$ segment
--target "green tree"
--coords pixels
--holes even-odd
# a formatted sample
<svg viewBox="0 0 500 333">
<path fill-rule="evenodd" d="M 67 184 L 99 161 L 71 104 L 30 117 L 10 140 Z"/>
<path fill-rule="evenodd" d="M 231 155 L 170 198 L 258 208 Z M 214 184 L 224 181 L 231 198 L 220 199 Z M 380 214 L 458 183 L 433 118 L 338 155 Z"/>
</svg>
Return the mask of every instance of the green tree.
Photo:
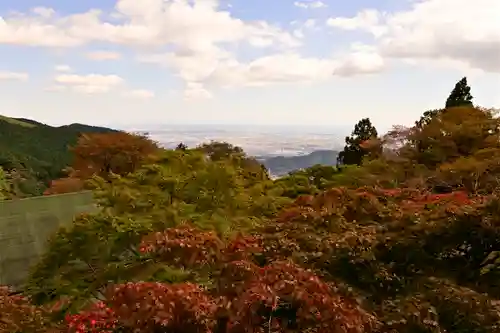
<svg viewBox="0 0 500 333">
<path fill-rule="evenodd" d="M 449 96 L 446 101 L 445 108 L 457 107 L 462 106 L 468 106 L 472 107 L 473 103 L 472 102 L 473 98 L 470 92 L 471 88 L 468 85 L 466 76 L 457 82 L 454 88 Z"/>
<path fill-rule="evenodd" d="M 423 128 L 423 127 L 428 125 L 438 114 L 442 110 L 431 110 L 424 112 L 420 119 L 414 123 L 417 128 Z"/>
<path fill-rule="evenodd" d="M 254 158 L 247 155 L 241 147 L 235 146 L 226 142 L 212 141 L 209 143 L 205 143 L 200 145 L 194 149 L 201 152 L 215 162 L 223 160 L 232 164 L 232 166 L 240 170 L 247 181 L 246 186 L 252 186 L 257 181 L 265 181 L 270 179 L 267 169 L 258 161 Z"/>
<path fill-rule="evenodd" d="M 182 150 L 184 151 L 188 149 L 187 145 L 182 142 L 180 142 L 176 147 L 175 149 L 178 150 Z"/>
<path fill-rule="evenodd" d="M 430 123 L 437 115 L 443 111 L 448 108 L 454 107 L 465 106 L 472 107 L 473 105 L 472 101 L 473 97 L 470 93 L 471 88 L 468 85 L 466 77 L 457 82 L 453 90 L 447 99 L 445 105 L 445 109 L 434 110 L 430 110 L 425 112 L 421 117 L 415 124 L 417 128 L 422 128 Z"/>
<path fill-rule="evenodd" d="M 461 157 L 467 157 L 474 154 L 482 149 L 491 148 L 499 148 L 500 122 L 496 116 L 495 112 L 491 110 L 467 106 L 456 107 L 440 111 L 423 127 L 416 126 L 410 133 L 408 137 L 408 156 L 416 163 L 424 165 L 433 170 L 442 163 L 449 163 Z"/>
<path fill-rule="evenodd" d="M 112 174 L 108 180 L 97 176 L 90 182 L 94 190 L 95 197 L 100 208 L 98 212 L 77 217 L 69 229 L 61 229 L 50 244 L 48 250 L 35 270 L 28 285 L 30 293 L 39 301 L 47 301 L 53 295 L 70 295 L 84 298 L 97 292 L 111 281 L 116 282 L 135 274 L 138 269 L 148 274 L 166 274 L 169 281 L 180 277 L 173 273 L 157 272 L 157 268 L 139 260 L 137 256 L 137 241 L 145 234 L 170 228 L 189 221 L 201 229 L 215 230 L 219 235 L 228 235 L 237 230 L 246 230 L 280 208 L 270 197 L 266 197 L 256 181 L 249 187 L 245 171 L 230 159 L 211 160 L 198 150 L 168 150 L 154 157 L 153 161 L 126 175 Z"/>
<path fill-rule="evenodd" d="M 346 144 L 343 151 L 339 153 L 338 160 L 338 165 L 361 165 L 364 157 L 368 154 L 368 151 L 362 147 L 362 144 L 370 140 L 377 138 L 378 134 L 376 128 L 372 124 L 369 118 L 363 118 L 356 124 L 352 133 L 350 137 L 346 137 L 345 140 Z"/>
</svg>

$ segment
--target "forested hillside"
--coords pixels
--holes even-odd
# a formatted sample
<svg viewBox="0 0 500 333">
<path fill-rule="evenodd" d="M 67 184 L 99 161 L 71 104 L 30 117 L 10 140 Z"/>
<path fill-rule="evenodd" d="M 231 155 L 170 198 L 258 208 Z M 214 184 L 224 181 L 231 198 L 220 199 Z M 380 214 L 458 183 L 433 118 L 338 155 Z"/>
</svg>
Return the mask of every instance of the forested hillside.
<svg viewBox="0 0 500 333">
<path fill-rule="evenodd" d="M 110 129 L 79 124 L 72 124 L 67 126 L 53 127 L 28 119 L 0 117 L 0 167 L 17 179 L 17 184 L 20 188 L 20 196 L 41 195 L 51 180 L 59 178 L 63 175 L 62 170 L 71 163 L 72 155 L 69 150 L 70 146 L 75 145 L 81 133 L 109 133 L 115 131 Z"/>
<path fill-rule="evenodd" d="M 338 152 L 333 150 L 317 150 L 305 155 L 293 156 L 278 156 L 266 158 L 261 158 L 259 159 L 270 172 L 274 176 L 284 176 L 291 172 L 311 167 L 315 165 L 335 166 L 337 163 Z"/>
<path fill-rule="evenodd" d="M 23 287 L 16 292 L 6 286 L 0 288 L 0 332 L 33 333 L 134 333 L 426 333 L 500 333 L 500 120 L 494 111 L 473 105 L 466 78 L 459 81 L 442 108 L 425 112 L 410 128 L 398 126 L 388 133 L 380 135 L 368 117 L 358 121 L 338 158 L 338 167 L 317 165 L 271 181 L 264 167 L 238 147 L 216 141 L 190 149 L 181 144 L 174 150 L 161 149 L 146 137 L 124 133 L 90 134 L 80 138 L 72 151 L 75 156 L 70 175 L 51 184 L 53 192 L 74 190 L 76 184 L 93 190 L 99 210 L 77 216 L 70 227 L 61 229 L 49 242 L 47 250 Z"/>
</svg>

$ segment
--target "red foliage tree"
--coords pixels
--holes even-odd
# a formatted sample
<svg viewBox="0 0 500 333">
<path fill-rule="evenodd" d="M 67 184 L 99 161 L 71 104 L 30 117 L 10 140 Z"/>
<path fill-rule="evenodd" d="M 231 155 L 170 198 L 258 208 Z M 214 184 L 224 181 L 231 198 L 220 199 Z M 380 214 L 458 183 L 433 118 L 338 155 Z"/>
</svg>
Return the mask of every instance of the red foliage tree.
<svg viewBox="0 0 500 333">
<path fill-rule="evenodd" d="M 333 332 L 358 333 L 371 331 L 376 321 L 355 303 L 333 292 L 332 288 L 313 273 L 288 262 L 274 262 L 267 266 L 257 269 L 245 283 L 245 291 L 235 299 L 234 314 L 229 323 L 229 332 L 261 332 L 265 331 L 282 332 L 302 332 L 309 330 L 320 333 Z"/>
<path fill-rule="evenodd" d="M 191 225 L 184 225 L 146 236 L 140 244 L 140 262 L 195 272 L 191 277 L 198 279 L 180 283 L 141 282 L 115 283 L 106 288 L 101 301 L 75 314 L 67 316 L 62 332 L 184 332 L 188 333 L 327 332 L 357 333 L 374 331 L 383 332 L 404 332 L 425 331 L 438 327 L 442 331 L 458 323 L 471 331 L 491 331 L 500 319 L 498 307 L 487 294 L 498 292 L 487 279 L 474 273 L 491 249 L 498 246 L 500 205 L 497 197 L 479 197 L 460 192 L 434 194 L 416 189 L 386 189 L 367 187 L 354 190 L 339 188 L 331 189 L 315 196 L 301 196 L 274 221 L 262 225 L 257 236 L 238 234 L 224 241 L 210 231 L 203 231 Z M 27 303 L 21 307 L 3 308 L 22 325 L 32 325 L 33 321 L 24 322 L 20 318 L 43 312 Z M 22 298 L 9 298 L 12 305 L 15 300 L 28 301 Z"/>
<path fill-rule="evenodd" d="M 41 332 L 51 332 L 50 329 L 55 329 L 55 325 L 51 325 L 50 320 L 50 312 L 46 309 L 33 305 L 28 298 L 22 295 L 13 293 L 13 290 L 4 286 L 0 286 L 0 332 Z"/>
<path fill-rule="evenodd" d="M 146 236 L 142 241 L 140 247 L 140 252 L 153 254 L 157 259 L 170 264 L 191 267 L 194 265 L 201 265 L 215 262 L 223 244 L 214 232 L 200 232 L 192 226 L 185 225 L 178 228 L 169 229 L 163 232 L 159 232 Z"/>
<path fill-rule="evenodd" d="M 161 262 L 183 268 L 210 265 L 217 279 L 214 287 L 207 288 L 191 283 L 169 284 L 153 282 L 138 282 L 114 285 L 109 287 L 103 302 L 95 304 L 88 311 L 66 317 L 68 325 L 77 332 L 99 332 L 110 328 L 146 332 L 225 332 L 229 333 L 250 332 L 302 332 L 307 329 L 316 332 L 369 332 L 377 321 L 358 306 L 356 302 L 335 293 L 334 289 L 313 273 L 288 262 L 273 262 L 261 267 L 251 259 L 262 250 L 260 239 L 256 237 L 239 235 L 231 239 L 226 245 L 211 232 L 200 231 L 191 226 L 182 226 L 145 237 L 140 245 L 142 253 Z"/>
<path fill-rule="evenodd" d="M 45 195 L 67 193 L 79 191 L 84 188 L 85 181 L 95 175 L 102 177 L 106 179 L 110 173 L 124 175 L 134 171 L 139 167 L 153 154 L 160 150 L 156 143 L 144 136 L 122 132 L 114 132 L 112 133 L 97 133 L 83 134 L 79 139 L 76 145 L 70 149 L 73 153 L 73 161 L 71 166 L 68 170 L 68 177 L 55 180 L 51 182 L 50 186 L 44 193 Z"/>
<path fill-rule="evenodd" d="M 112 133 L 95 133 L 82 135 L 75 146 L 70 149 L 74 155 L 72 166 L 73 172 L 73 176 L 83 179 L 87 179 L 94 175 L 105 177 L 112 172 L 116 174 L 124 175 L 135 170 L 152 154 L 158 151 L 158 147 L 156 143 L 144 136 L 122 132 L 114 132 Z"/>
</svg>

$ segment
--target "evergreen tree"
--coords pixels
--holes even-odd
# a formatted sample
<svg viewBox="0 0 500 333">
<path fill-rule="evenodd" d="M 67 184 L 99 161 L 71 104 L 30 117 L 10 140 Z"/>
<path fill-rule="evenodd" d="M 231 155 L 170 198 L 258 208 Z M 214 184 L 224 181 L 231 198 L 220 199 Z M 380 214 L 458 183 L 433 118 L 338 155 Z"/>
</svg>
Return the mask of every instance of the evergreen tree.
<svg viewBox="0 0 500 333">
<path fill-rule="evenodd" d="M 470 93 L 471 88 L 468 85 L 466 76 L 457 82 L 453 90 L 447 99 L 445 105 L 445 109 L 453 107 L 468 106 L 472 107 L 473 105 L 472 101 L 473 97 Z M 415 124 L 416 128 L 422 128 L 427 125 L 439 114 L 445 110 L 441 109 L 439 110 L 434 110 L 426 111 L 421 117 Z"/>
<path fill-rule="evenodd" d="M 343 151 L 339 153 L 337 161 L 337 165 L 362 165 L 363 157 L 369 152 L 360 146 L 368 140 L 375 139 L 378 135 L 376 128 L 372 124 L 369 118 L 364 118 L 359 121 L 355 126 L 353 131 L 350 137 L 346 137 L 345 140 L 346 144 Z"/>
<path fill-rule="evenodd" d="M 473 106 L 472 100 L 473 98 L 470 92 L 471 88 L 468 85 L 466 76 L 464 77 L 458 82 L 457 82 L 453 90 L 446 101 L 445 107 L 447 108 L 463 106 Z"/>
<path fill-rule="evenodd" d="M 176 146 L 175 150 L 179 150 L 186 151 L 188 148 L 188 146 L 186 145 L 182 142 L 180 143 Z"/>
</svg>

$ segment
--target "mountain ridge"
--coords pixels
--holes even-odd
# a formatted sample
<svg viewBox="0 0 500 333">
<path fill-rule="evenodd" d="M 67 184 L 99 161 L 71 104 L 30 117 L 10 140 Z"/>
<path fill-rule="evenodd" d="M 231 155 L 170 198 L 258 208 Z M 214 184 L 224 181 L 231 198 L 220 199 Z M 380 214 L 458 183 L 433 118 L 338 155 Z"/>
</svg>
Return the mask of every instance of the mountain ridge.
<svg viewBox="0 0 500 333">
<path fill-rule="evenodd" d="M 14 171 L 20 173 L 21 181 L 24 192 L 30 195 L 41 195 L 50 181 L 61 177 L 63 169 L 71 163 L 71 154 L 67 147 L 74 145 L 82 133 L 106 133 L 118 131 L 113 129 L 76 123 L 57 127 L 41 123 L 37 121 L 25 118 L 15 118 L 0 116 L 0 167 L 8 172 Z"/>
<path fill-rule="evenodd" d="M 336 164 L 339 151 L 335 150 L 324 149 L 320 150 L 316 150 L 304 155 L 288 156 L 282 156 L 284 155 L 270 157 L 258 156 L 255 158 L 266 167 L 272 176 L 280 177 L 286 175 L 291 172 L 311 167 L 311 166 L 319 164 L 329 166 L 335 166 Z"/>
</svg>

